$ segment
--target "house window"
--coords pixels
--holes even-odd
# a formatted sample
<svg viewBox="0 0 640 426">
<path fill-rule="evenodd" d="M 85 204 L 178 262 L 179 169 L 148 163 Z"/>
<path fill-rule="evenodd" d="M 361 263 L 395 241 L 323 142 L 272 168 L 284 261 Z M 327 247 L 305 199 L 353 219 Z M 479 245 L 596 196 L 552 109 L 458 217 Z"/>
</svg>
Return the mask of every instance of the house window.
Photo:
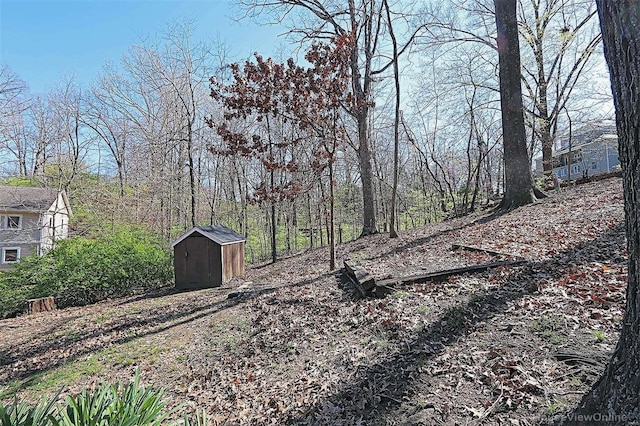
<svg viewBox="0 0 640 426">
<path fill-rule="evenodd" d="M 597 162 L 593 161 L 591 164 L 591 168 L 592 170 L 596 170 L 597 168 Z"/>
<path fill-rule="evenodd" d="M 2 263 L 17 263 L 20 258 L 20 248 L 3 248 L 2 251 L 2 257 L 1 259 Z"/>
<path fill-rule="evenodd" d="M 582 160 L 582 154 L 580 153 L 576 153 L 572 155 L 572 159 L 571 163 L 575 163 L 583 161 Z"/>
<path fill-rule="evenodd" d="M 19 229 L 21 228 L 22 220 L 21 216 L 15 215 L 8 215 L 7 218 L 6 225 L 6 229 Z"/>
<path fill-rule="evenodd" d="M 22 228 L 22 216 L 18 215 L 5 215 L 0 217 L 0 229 L 9 230 L 18 230 Z"/>
</svg>

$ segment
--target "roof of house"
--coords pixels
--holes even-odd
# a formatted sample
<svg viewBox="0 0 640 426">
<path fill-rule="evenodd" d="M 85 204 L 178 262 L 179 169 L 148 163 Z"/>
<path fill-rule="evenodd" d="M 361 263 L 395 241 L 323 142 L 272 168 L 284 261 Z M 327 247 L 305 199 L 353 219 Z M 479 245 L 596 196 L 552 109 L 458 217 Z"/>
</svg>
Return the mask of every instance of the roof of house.
<svg viewBox="0 0 640 426">
<path fill-rule="evenodd" d="M 49 188 L 10 186 L 0 185 L 0 210 L 9 211 L 43 212 L 49 209 L 58 197 L 59 191 Z M 68 203 L 65 197 L 65 203 Z M 68 204 L 66 207 L 69 208 Z"/>
<path fill-rule="evenodd" d="M 245 237 L 222 225 L 211 225 L 209 226 L 197 226 L 188 231 L 172 243 L 172 247 L 173 247 L 194 233 L 198 233 L 221 245 L 223 245 L 246 241 Z"/>
<path fill-rule="evenodd" d="M 565 148 L 557 151 L 554 151 L 553 156 L 563 155 L 573 151 L 583 150 L 591 146 L 598 145 L 602 145 L 607 144 L 611 142 L 615 144 L 614 148 L 617 149 L 617 141 L 618 137 L 614 134 L 604 134 L 593 140 L 570 147 Z"/>
<path fill-rule="evenodd" d="M 614 143 L 613 149 L 617 149 L 617 142 L 618 136 L 615 134 L 605 133 L 594 139 L 589 141 L 576 144 L 570 147 L 566 147 L 558 150 L 553 150 L 553 157 L 555 157 L 566 154 L 570 152 L 577 152 L 587 148 L 591 146 L 598 145 L 604 145 L 613 146 L 609 143 Z M 541 154 L 533 160 L 541 162 L 543 158 Z"/>
</svg>

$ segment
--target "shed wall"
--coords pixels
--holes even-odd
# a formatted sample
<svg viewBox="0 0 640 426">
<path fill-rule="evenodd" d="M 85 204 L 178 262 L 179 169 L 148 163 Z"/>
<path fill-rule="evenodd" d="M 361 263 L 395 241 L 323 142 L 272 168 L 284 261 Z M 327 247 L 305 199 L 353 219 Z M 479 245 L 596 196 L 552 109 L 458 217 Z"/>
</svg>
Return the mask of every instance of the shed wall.
<svg viewBox="0 0 640 426">
<path fill-rule="evenodd" d="M 174 269 L 176 288 L 183 289 L 190 289 L 216 287 L 222 285 L 221 247 L 216 243 L 201 235 L 195 233 L 174 246 Z"/>
<path fill-rule="evenodd" d="M 229 244 L 222 247 L 223 251 L 223 281 L 225 282 L 231 279 L 232 277 L 244 275 L 244 250 L 245 242 L 239 242 L 237 243 Z"/>
</svg>

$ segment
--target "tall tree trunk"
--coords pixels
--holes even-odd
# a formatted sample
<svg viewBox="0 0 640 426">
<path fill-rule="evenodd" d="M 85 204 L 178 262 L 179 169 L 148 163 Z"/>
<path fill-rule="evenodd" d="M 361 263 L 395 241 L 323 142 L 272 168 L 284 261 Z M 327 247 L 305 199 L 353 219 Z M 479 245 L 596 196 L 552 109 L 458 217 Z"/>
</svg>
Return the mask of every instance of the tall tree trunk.
<svg viewBox="0 0 640 426">
<path fill-rule="evenodd" d="M 329 268 L 332 272 L 335 268 L 335 201 L 334 178 L 334 162 L 333 155 L 335 151 L 335 144 L 334 148 L 329 159 L 329 183 L 330 193 L 329 230 L 329 245 L 330 255 Z"/>
<path fill-rule="evenodd" d="M 309 248 L 312 249 L 314 248 L 314 224 L 312 211 L 311 204 L 311 195 L 312 194 L 308 193 L 307 198 L 307 204 L 308 220 L 309 242 Z"/>
<path fill-rule="evenodd" d="M 544 60 L 543 39 L 539 34 L 535 42 L 535 54 L 538 73 L 538 89 L 539 93 L 537 105 L 538 117 L 540 124 L 540 129 L 539 131 L 541 143 L 543 160 L 543 169 L 545 176 L 549 177 L 553 170 L 552 150 L 554 141 L 551 134 L 551 117 L 549 116 L 548 99 L 548 83 L 546 77 Z M 532 133 L 535 135 L 535 129 Z"/>
<path fill-rule="evenodd" d="M 270 205 L 271 215 L 271 253 L 272 261 L 274 264 L 277 260 L 277 227 L 276 208 L 275 201 L 272 200 Z M 275 171 L 271 170 L 270 175 L 270 181 L 272 192 L 274 187 L 274 172 Z"/>
<path fill-rule="evenodd" d="M 277 260 L 277 225 L 276 210 L 275 199 L 273 198 L 270 200 L 271 222 L 271 253 L 272 261 L 274 264 Z M 273 147 L 273 143 L 271 139 L 271 130 L 270 121 L 268 116 L 266 121 L 267 125 L 267 130 L 269 146 L 269 156 L 270 160 L 274 158 Z M 272 197 L 275 197 L 274 191 L 275 185 L 275 172 L 273 168 L 269 171 L 270 179 L 270 193 Z"/>
<path fill-rule="evenodd" d="M 321 197 L 320 196 L 321 201 L 318 205 L 318 227 L 320 238 L 320 247 L 324 247 L 324 236 L 323 229 L 326 229 L 327 233 L 327 243 L 329 243 L 329 238 L 328 221 L 325 203 L 326 197 L 324 186 L 322 179 L 319 180 L 320 193 Z M 323 219 L 324 221 L 324 228 L 323 225 Z"/>
<path fill-rule="evenodd" d="M 352 86 L 356 101 L 356 110 L 354 115 L 357 121 L 358 135 L 358 148 L 357 152 L 359 161 L 363 198 L 363 228 L 360 236 L 375 234 L 377 230 L 376 225 L 373 174 L 369 136 L 369 128 L 372 76 L 372 63 L 375 40 L 377 36 L 373 28 L 374 19 L 369 18 L 362 27 L 364 35 L 364 69 L 362 74 L 359 64 L 360 51 L 357 43 L 354 44 L 350 57 L 350 62 Z M 354 0 L 349 0 L 349 10 L 351 22 L 351 28 L 356 29 L 359 25 L 356 20 L 359 12 Z"/>
<path fill-rule="evenodd" d="M 393 178 L 393 185 L 392 190 L 389 234 L 390 238 L 397 238 L 396 225 L 396 210 L 397 198 L 399 155 L 399 139 L 400 113 L 400 86 L 397 42 L 393 28 L 388 2 L 385 0 L 383 2 L 387 17 L 389 28 L 390 37 L 392 41 L 393 51 L 393 63 L 395 90 L 395 105 L 394 128 L 394 155 Z"/>
<path fill-rule="evenodd" d="M 605 420 L 600 424 L 630 424 L 640 418 L 640 212 L 640 121 L 640 92 L 638 84 L 640 80 L 640 1 L 621 1 L 597 0 L 597 4 L 603 38 L 605 55 L 609 68 L 616 115 L 616 120 L 619 144 L 619 154 L 622 166 L 627 240 L 627 249 L 629 255 L 627 301 L 619 342 L 604 374 L 582 401 L 577 413 L 585 415 L 598 415 Z"/>
<path fill-rule="evenodd" d="M 298 228 L 297 207 L 296 200 L 295 198 L 292 202 L 292 222 L 294 237 L 294 251 L 298 251 Z"/>
<path fill-rule="evenodd" d="M 375 205 L 373 185 L 373 176 L 371 156 L 368 134 L 368 107 L 362 107 L 367 111 L 359 115 L 358 120 L 358 134 L 359 144 L 358 155 L 360 166 L 360 172 L 363 196 L 363 228 L 360 236 L 375 234 L 377 231 L 375 213 Z"/>
<path fill-rule="evenodd" d="M 505 182 L 505 193 L 500 208 L 506 210 L 513 209 L 535 201 L 532 179 L 527 149 L 522 100 L 520 55 L 516 14 L 516 0 L 494 0 L 497 32 L 497 41 L 499 56 L 499 72 L 504 154 Z"/>
<path fill-rule="evenodd" d="M 187 155 L 188 159 L 189 179 L 190 201 L 190 217 L 191 227 L 195 227 L 197 225 L 196 216 L 196 182 L 194 168 L 193 150 L 192 131 L 191 123 L 190 122 L 188 127 L 187 144 Z"/>
<path fill-rule="evenodd" d="M 285 240 L 287 253 L 291 253 L 292 248 L 291 239 L 291 233 L 292 219 L 290 213 L 289 215 L 289 211 L 285 210 L 284 214 L 284 218 L 286 226 L 286 235 Z"/>
</svg>

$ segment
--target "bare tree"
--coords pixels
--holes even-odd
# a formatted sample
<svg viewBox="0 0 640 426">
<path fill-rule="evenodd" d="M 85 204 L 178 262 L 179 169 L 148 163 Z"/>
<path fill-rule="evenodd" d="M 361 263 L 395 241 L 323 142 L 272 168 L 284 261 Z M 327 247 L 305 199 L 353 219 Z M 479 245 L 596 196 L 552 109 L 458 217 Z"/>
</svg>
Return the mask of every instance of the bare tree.
<svg viewBox="0 0 640 426">
<path fill-rule="evenodd" d="M 93 89 L 86 123 L 108 151 L 113 161 L 118 178 L 121 198 L 128 184 L 137 195 L 134 200 L 136 219 L 151 221 L 161 229 L 165 238 L 170 239 L 172 230 L 194 226 L 201 216 L 211 217 L 202 198 L 207 196 L 202 188 L 205 181 L 204 174 L 216 169 L 208 162 L 215 161 L 205 150 L 204 118 L 209 108 L 208 79 L 215 57 L 204 44 L 192 42 L 191 28 L 187 23 L 169 27 L 160 37 L 132 47 L 123 58 L 123 71 L 117 71 L 112 67 L 106 67 L 98 83 Z M 149 203 L 140 203 L 140 197 L 148 197 Z"/>
<path fill-rule="evenodd" d="M 191 45 L 190 27 L 182 26 L 170 33 L 167 38 L 167 67 L 159 71 L 165 85 L 171 91 L 180 112 L 182 125 L 180 136 L 186 146 L 187 164 L 189 180 L 190 206 L 190 221 L 192 226 L 196 226 L 197 200 L 197 193 L 198 189 L 194 156 L 196 151 L 196 145 L 203 129 L 205 128 L 204 115 L 200 114 L 201 105 L 207 101 L 208 77 L 212 74 L 206 60 L 209 54 L 208 47 L 201 45 Z"/>
<path fill-rule="evenodd" d="M 547 172 L 552 169 L 551 154 L 559 124 L 562 120 L 562 110 L 575 110 L 584 104 L 579 95 L 581 91 L 591 93 L 591 86 L 584 77 L 595 63 L 594 55 L 601 38 L 595 27 L 593 2 L 582 0 L 519 0 L 517 8 L 520 39 L 524 47 L 524 56 L 521 62 L 522 81 L 525 89 L 525 126 L 530 132 L 530 157 L 542 147 L 544 167 Z M 489 0 L 454 0 L 445 3 L 431 2 L 425 8 L 424 13 L 429 35 L 421 41 L 432 47 L 452 44 L 458 47 L 474 44 L 483 48 L 488 58 L 487 49 L 497 49 L 493 32 L 494 10 Z"/>
<path fill-rule="evenodd" d="M 46 97 L 35 97 L 32 102 L 28 112 L 30 124 L 30 135 L 33 145 L 33 163 L 31 172 L 31 176 L 38 181 L 44 182 L 45 178 L 45 167 L 51 154 L 51 148 L 55 141 L 55 114 L 51 104 Z"/>
<path fill-rule="evenodd" d="M 12 110 L 5 114 L 1 117 L 0 128 L 0 150 L 10 154 L 13 159 L 14 164 L 18 167 L 16 169 L 18 175 L 24 177 L 28 177 L 28 170 L 29 140 L 27 126 L 25 119 L 25 111 L 18 111 Z"/>
<path fill-rule="evenodd" d="M 64 83 L 50 94 L 49 103 L 53 109 L 55 126 L 55 132 L 53 148 L 51 159 L 53 168 L 48 169 L 46 179 L 49 186 L 55 186 L 67 190 L 79 172 L 84 170 L 87 166 L 86 160 L 89 153 L 91 141 L 84 133 L 86 129 L 83 123 L 84 119 L 85 108 L 82 89 L 77 85 L 73 79 L 67 79 Z"/>
<path fill-rule="evenodd" d="M 399 66 L 398 59 L 398 43 L 394 32 L 390 9 L 387 0 L 383 0 L 383 4 L 385 9 L 389 33 L 392 42 L 393 52 L 393 66 L 395 93 L 394 126 L 394 144 L 393 167 L 393 178 L 390 214 L 390 225 L 389 232 L 390 238 L 397 238 L 398 236 L 396 229 L 396 215 L 398 183 L 399 144 L 400 116 L 401 113 L 400 108 L 401 103 L 400 84 Z"/>
<path fill-rule="evenodd" d="M 30 99 L 27 95 L 28 86 L 5 64 L 0 64 L 0 152 L 8 153 L 16 167 L 18 174 L 22 176 L 27 176 L 28 172 L 27 168 L 28 154 L 29 149 L 28 145 L 27 126 L 24 115 L 29 106 Z"/>
<path fill-rule="evenodd" d="M 19 100 L 23 97 L 27 90 L 27 84 L 4 63 L 0 63 L 0 111 L 2 111 L 3 115 L 6 114 L 9 107 L 15 106 L 14 102 Z"/>
<path fill-rule="evenodd" d="M 199 114 L 200 105 L 207 100 L 207 82 L 211 71 L 206 61 L 209 53 L 208 48 L 201 44 L 193 44 L 191 37 L 192 28 L 187 24 L 180 24 L 168 29 L 158 45 L 139 45 L 136 50 L 138 56 L 137 67 L 148 80 L 149 85 L 160 95 L 166 107 L 170 110 L 167 142 L 178 149 L 178 162 L 182 163 L 181 158 L 185 159 L 188 182 L 189 202 L 189 225 L 196 226 L 198 180 L 197 176 L 195 154 L 197 140 L 205 127 L 203 114 Z"/>
<path fill-rule="evenodd" d="M 93 90 L 91 99 L 88 100 L 88 109 L 83 122 L 96 133 L 99 138 L 107 147 L 116 165 L 119 191 L 119 195 L 122 199 L 125 194 L 125 188 L 127 180 L 127 157 L 130 155 L 127 149 L 132 130 L 132 122 L 127 119 L 126 115 L 114 108 L 109 103 L 110 95 L 103 91 L 107 88 L 99 86 Z"/>
<path fill-rule="evenodd" d="M 520 30 L 524 44 L 532 57 L 532 61 L 523 61 L 522 73 L 525 92 L 532 104 L 530 125 L 534 136 L 539 142 L 542 150 L 544 172 L 549 175 L 553 169 L 552 158 L 552 151 L 561 113 L 567 106 L 584 73 L 593 60 L 589 61 L 602 39 L 594 19 L 596 13 L 593 2 L 580 0 L 520 0 Z"/>
</svg>

